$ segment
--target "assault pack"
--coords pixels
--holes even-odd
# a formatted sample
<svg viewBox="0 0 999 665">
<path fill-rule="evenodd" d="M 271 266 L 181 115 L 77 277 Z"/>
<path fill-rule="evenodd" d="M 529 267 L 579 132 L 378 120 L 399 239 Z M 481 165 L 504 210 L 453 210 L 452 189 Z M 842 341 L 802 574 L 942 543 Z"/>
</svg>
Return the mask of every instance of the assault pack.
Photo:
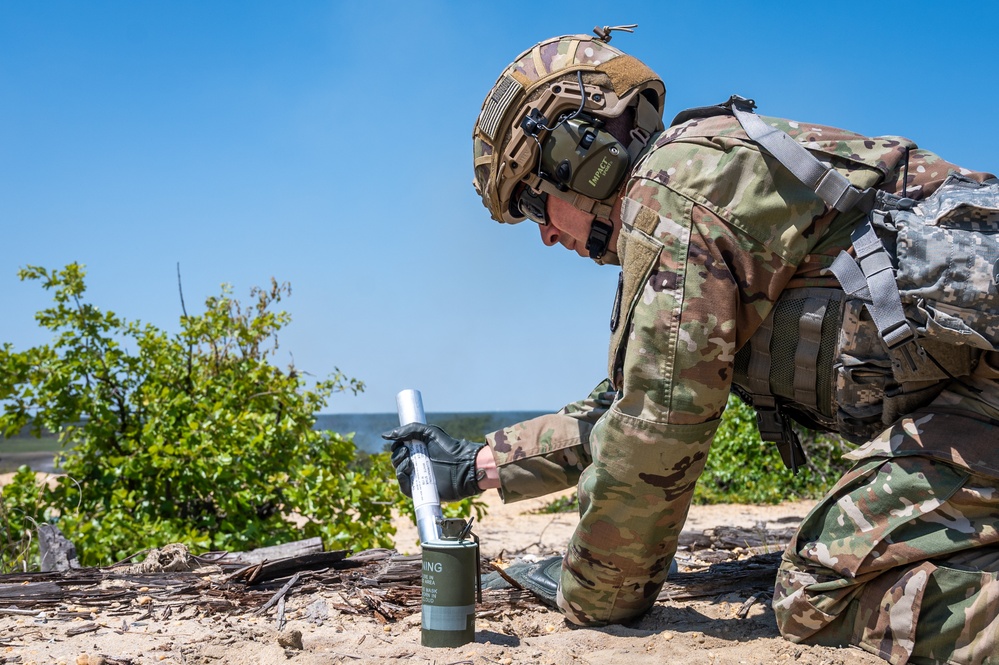
<svg viewBox="0 0 999 665">
<path fill-rule="evenodd" d="M 781 295 L 765 322 L 736 356 L 734 391 L 755 408 L 762 440 L 777 442 L 784 463 L 795 472 L 806 458 L 788 417 L 810 428 L 836 431 L 852 442 L 864 442 L 904 415 L 930 402 L 950 382 L 972 374 L 983 352 L 999 351 L 999 180 L 981 183 L 953 174 L 930 196 L 920 202 L 873 188 L 861 190 L 783 131 L 768 124 L 754 113 L 755 102 L 735 95 L 722 105 L 684 111 L 671 124 L 722 114 L 734 114 L 751 140 L 764 149 L 831 207 L 841 212 L 861 210 L 865 217 L 851 235 L 853 254 L 843 251 L 830 267 L 843 289 L 789 289 Z"/>
</svg>

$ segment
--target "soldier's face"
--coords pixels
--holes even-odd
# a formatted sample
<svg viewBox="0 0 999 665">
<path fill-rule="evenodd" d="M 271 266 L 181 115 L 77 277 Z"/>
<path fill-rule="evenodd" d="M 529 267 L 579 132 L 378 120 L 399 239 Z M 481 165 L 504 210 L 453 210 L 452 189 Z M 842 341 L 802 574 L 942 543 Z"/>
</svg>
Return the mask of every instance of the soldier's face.
<svg viewBox="0 0 999 665">
<path fill-rule="evenodd" d="M 542 240 L 546 246 L 552 246 L 557 243 L 572 251 L 587 258 L 589 254 L 585 247 L 594 216 L 593 214 L 584 212 L 574 207 L 570 204 L 554 196 L 548 196 L 547 201 L 547 216 L 549 223 L 544 226 L 539 226 Z"/>
</svg>

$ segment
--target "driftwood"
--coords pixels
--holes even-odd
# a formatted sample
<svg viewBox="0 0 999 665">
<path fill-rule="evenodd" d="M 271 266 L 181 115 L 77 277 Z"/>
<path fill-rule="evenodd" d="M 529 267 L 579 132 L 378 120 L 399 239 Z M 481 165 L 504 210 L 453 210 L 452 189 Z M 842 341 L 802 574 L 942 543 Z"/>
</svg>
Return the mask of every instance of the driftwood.
<svg viewBox="0 0 999 665">
<path fill-rule="evenodd" d="M 773 551 L 781 551 L 793 535 L 797 527 L 791 527 L 773 530 L 761 526 L 750 528 L 720 526 L 700 532 L 684 532 L 679 535 L 679 546 L 688 550 L 711 549 L 730 550 L 738 548 L 752 549 L 769 547 Z"/>
<path fill-rule="evenodd" d="M 41 556 L 41 568 L 42 572 L 57 571 L 64 571 L 80 567 L 77 556 L 75 545 L 66 538 L 56 526 L 49 524 L 40 524 L 37 529 L 39 540 L 39 548 Z"/>
<path fill-rule="evenodd" d="M 346 551 L 309 553 L 268 561 L 266 556 L 255 559 L 258 563 L 245 564 L 245 559 L 219 553 L 190 558 L 189 570 L 151 571 L 144 567 L 123 563 L 105 568 L 77 568 L 64 571 L 0 575 L 0 602 L 5 614 L 25 615 L 44 611 L 47 619 L 89 619 L 92 608 L 121 615 L 148 612 L 164 618 L 176 608 L 197 610 L 203 613 L 275 614 L 279 624 L 284 623 L 284 604 L 289 595 L 322 592 L 322 611 L 315 611 L 320 618 L 328 606 L 344 613 L 372 616 L 382 622 L 392 622 L 421 611 L 421 556 L 401 556 L 393 550 L 373 549 L 352 556 Z M 658 597 L 663 600 L 710 598 L 733 593 L 748 597 L 745 610 L 772 591 L 780 554 L 771 552 L 731 561 L 761 547 L 776 549 L 784 533 L 729 529 L 717 529 L 685 540 L 687 551 L 678 554 L 682 572 L 671 576 Z M 542 606 L 530 592 L 514 587 L 485 590 L 476 612 L 483 617 Z M 696 549 L 708 545 L 740 549 L 741 555 L 729 549 Z M 492 562 L 482 560 L 482 571 L 494 569 Z M 709 566 L 711 559 L 730 559 Z M 89 631 L 89 624 L 73 630 Z M 306 551 L 310 546 L 291 544 Z"/>
<path fill-rule="evenodd" d="M 659 600 L 681 600 L 712 597 L 734 593 L 744 594 L 772 593 L 781 554 L 777 553 L 759 554 L 742 560 L 718 562 L 703 571 L 673 574 L 668 580 L 659 595 Z"/>
<path fill-rule="evenodd" d="M 347 560 L 350 551 L 336 551 L 332 552 L 321 552 L 284 558 L 273 561 L 263 560 L 259 563 L 245 566 L 230 575 L 229 579 L 235 579 L 242 580 L 248 583 L 259 584 L 273 580 L 283 578 L 298 572 L 327 570 L 331 568 L 341 569 L 352 568 L 363 565 L 353 560 Z M 219 563 L 225 563 L 229 557 L 224 557 Z"/>
<path fill-rule="evenodd" d="M 257 563 L 297 557 L 324 552 L 321 537 L 312 538 L 274 546 L 260 548 L 246 552 L 230 552 L 223 559 L 228 562 Z"/>
</svg>

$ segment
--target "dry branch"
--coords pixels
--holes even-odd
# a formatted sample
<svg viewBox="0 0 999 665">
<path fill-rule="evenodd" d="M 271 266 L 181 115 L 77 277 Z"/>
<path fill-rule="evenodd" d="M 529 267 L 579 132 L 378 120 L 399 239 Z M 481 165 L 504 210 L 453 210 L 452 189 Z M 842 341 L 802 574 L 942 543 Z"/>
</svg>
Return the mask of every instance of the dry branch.
<svg viewBox="0 0 999 665">
<path fill-rule="evenodd" d="M 310 553 L 251 565 L 230 561 L 228 556 L 214 559 L 212 573 L 188 571 L 135 573 L 127 566 L 74 569 L 59 573 L 48 572 L 0 575 L 0 601 L 6 614 L 33 614 L 45 609 L 51 618 L 68 620 L 80 614 L 62 612 L 56 608 L 67 605 L 101 608 L 126 615 L 138 611 L 133 602 L 141 595 L 150 597 L 153 604 L 142 609 L 166 613 L 181 605 L 209 613 L 262 613 L 284 600 L 292 588 L 303 582 L 299 594 L 327 590 L 344 601 L 330 605 L 339 611 L 372 616 L 389 623 L 421 611 L 421 556 L 401 556 L 393 550 L 376 549 L 349 556 L 347 552 Z M 722 561 L 698 571 L 675 574 L 666 583 L 659 598 L 681 600 L 735 593 L 758 600 L 772 591 L 780 554 L 770 553 L 735 561 Z M 543 607 L 530 592 L 513 587 L 485 590 L 476 611 L 482 616 Z M 751 542 L 779 541 L 779 533 L 757 532 L 757 541 L 748 538 L 752 534 L 732 529 L 715 530 L 687 541 L 697 547 L 709 542 L 745 548 Z M 696 551 L 697 559 L 734 558 L 730 550 Z M 483 560 L 482 570 L 490 570 L 493 564 Z M 121 603 L 111 610 L 111 603 Z"/>
</svg>

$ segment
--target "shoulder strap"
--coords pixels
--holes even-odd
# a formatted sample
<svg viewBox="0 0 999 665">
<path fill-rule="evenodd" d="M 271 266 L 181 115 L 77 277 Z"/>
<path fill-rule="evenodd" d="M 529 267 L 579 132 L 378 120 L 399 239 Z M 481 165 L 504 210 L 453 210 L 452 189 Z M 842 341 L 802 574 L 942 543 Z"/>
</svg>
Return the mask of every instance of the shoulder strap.
<svg viewBox="0 0 999 665">
<path fill-rule="evenodd" d="M 829 206 L 841 212 L 857 207 L 865 211 L 870 209 L 873 196 L 873 190 L 862 191 L 852 185 L 846 177 L 814 156 L 799 143 L 783 131 L 767 124 L 754 112 L 755 101 L 734 95 L 724 105 L 729 106 L 749 137 L 773 156 L 804 184 L 812 189 Z"/>
<path fill-rule="evenodd" d="M 708 118 L 720 115 L 734 115 L 749 137 L 774 157 L 804 184 L 809 187 L 829 206 L 841 212 L 857 207 L 866 212 L 871 208 L 873 194 L 871 190 L 860 190 L 852 185 L 847 178 L 830 166 L 825 164 L 809 152 L 798 142 L 781 130 L 765 123 L 754 111 L 756 107 L 755 101 L 733 94 L 726 102 L 716 105 L 689 109 L 681 112 L 672 120 L 671 127 L 691 120 Z"/>
<path fill-rule="evenodd" d="M 832 270 L 847 292 L 863 291 L 865 283 L 871 300 L 869 310 L 888 349 L 900 348 L 913 340 L 915 335 L 905 318 L 892 263 L 887 251 L 874 231 L 869 217 L 852 233 L 852 242 L 857 254 L 856 263 L 846 254 L 834 263 Z M 773 156 L 805 185 L 809 187 L 830 206 L 841 212 L 856 208 L 870 214 L 874 207 L 876 192 L 873 188 L 862 191 L 852 185 L 846 177 L 822 162 L 782 130 L 767 124 L 754 112 L 756 102 L 733 95 L 723 106 L 729 106 L 749 137 Z"/>
</svg>

